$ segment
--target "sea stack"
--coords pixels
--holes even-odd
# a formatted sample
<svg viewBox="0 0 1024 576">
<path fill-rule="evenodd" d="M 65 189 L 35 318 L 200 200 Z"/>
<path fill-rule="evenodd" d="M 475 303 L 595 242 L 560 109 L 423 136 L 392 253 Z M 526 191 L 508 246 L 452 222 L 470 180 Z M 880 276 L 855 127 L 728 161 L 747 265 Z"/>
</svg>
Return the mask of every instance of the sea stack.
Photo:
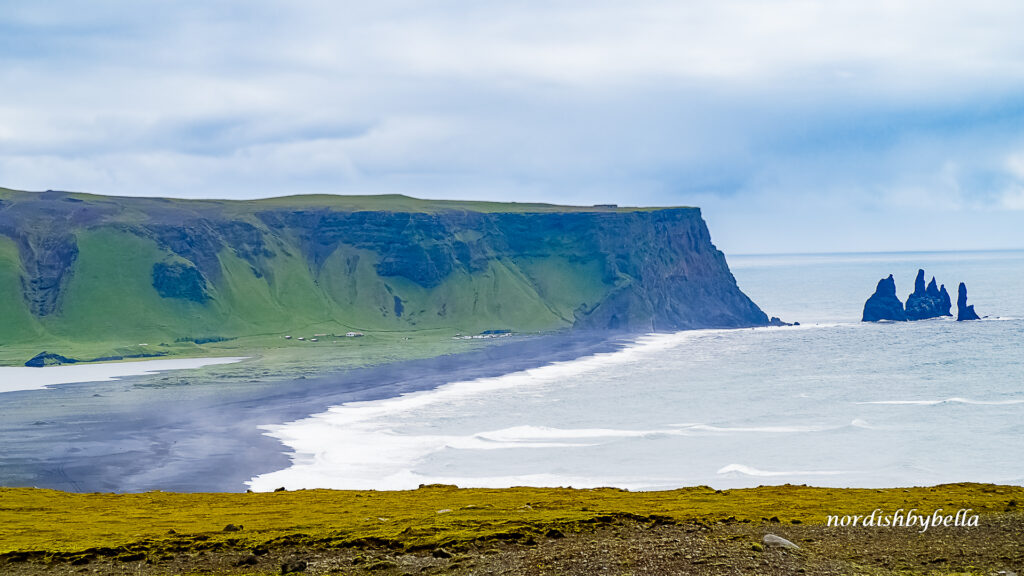
<svg viewBox="0 0 1024 576">
<path fill-rule="evenodd" d="M 883 278 L 878 282 L 875 293 L 865 302 L 862 320 L 866 322 L 874 322 L 882 320 L 906 321 L 907 317 L 903 304 L 896 295 L 896 290 L 894 278 L 891 274 L 887 278 Z M 923 275 L 922 277 L 922 290 L 923 288 Z"/>
<path fill-rule="evenodd" d="M 924 269 L 919 269 L 915 282 L 915 291 L 908 296 L 905 311 L 907 320 L 919 320 L 946 316 L 950 316 L 951 303 L 949 295 L 944 286 L 938 288 L 934 276 L 926 288 L 924 278 Z"/>
<path fill-rule="evenodd" d="M 976 313 L 973 305 L 967 305 L 967 291 L 965 283 L 961 282 L 958 288 L 957 315 L 957 321 L 978 320 L 981 318 Z"/>
</svg>

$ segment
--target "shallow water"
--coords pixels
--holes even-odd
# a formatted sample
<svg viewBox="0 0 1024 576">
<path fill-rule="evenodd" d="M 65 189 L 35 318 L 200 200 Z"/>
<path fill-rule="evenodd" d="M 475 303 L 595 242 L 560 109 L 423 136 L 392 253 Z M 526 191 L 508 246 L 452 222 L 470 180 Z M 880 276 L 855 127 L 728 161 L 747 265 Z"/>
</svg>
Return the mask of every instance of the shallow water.
<svg viewBox="0 0 1024 576">
<path fill-rule="evenodd" d="M 265 430 L 295 451 L 292 467 L 253 478 L 251 487 L 397 489 L 438 482 L 470 486 L 615 486 L 633 489 L 655 489 L 704 484 L 720 488 L 789 483 L 868 487 L 921 485 L 960 481 L 1024 484 L 1024 346 L 1024 252 L 978 252 L 734 257 L 729 260 L 740 285 L 767 313 L 803 323 L 799 327 L 724 331 L 700 331 L 644 336 L 625 349 L 498 377 L 456 383 L 396 398 L 346 404 L 309 418 Z M 880 278 L 893 272 L 901 299 L 910 292 L 918 266 L 956 295 L 956 283 L 966 280 L 971 300 L 985 320 L 963 324 L 946 319 L 909 323 L 865 324 L 858 322 L 864 301 Z"/>
<path fill-rule="evenodd" d="M 101 363 L 76 364 L 42 367 L 10 367 L 0 366 L 0 393 L 41 389 L 52 385 L 109 381 L 120 378 L 152 374 L 175 370 L 190 370 L 202 367 L 240 362 L 245 357 L 223 357 L 219 358 L 188 358 Z"/>
</svg>

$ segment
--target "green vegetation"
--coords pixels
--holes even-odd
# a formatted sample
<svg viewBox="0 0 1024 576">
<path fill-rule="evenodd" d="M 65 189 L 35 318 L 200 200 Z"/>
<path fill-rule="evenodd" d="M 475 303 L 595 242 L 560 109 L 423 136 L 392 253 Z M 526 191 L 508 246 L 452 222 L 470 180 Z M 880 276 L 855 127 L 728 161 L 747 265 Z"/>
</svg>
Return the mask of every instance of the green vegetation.
<svg viewBox="0 0 1024 576">
<path fill-rule="evenodd" d="M 39 489 L 0 488 L 0 553 L 15 551 L 73 552 L 96 547 L 116 547 L 145 542 L 151 547 L 204 534 L 209 544 L 232 539 L 247 545 L 263 544 L 285 537 L 345 544 L 371 539 L 401 548 L 444 546 L 455 548 L 480 540 L 544 534 L 547 530 L 578 531 L 609 516 L 667 522 L 755 522 L 775 518 L 782 524 L 823 524 L 832 513 L 864 514 L 878 508 L 888 511 L 916 508 L 921 511 L 969 509 L 981 514 L 1005 511 L 1011 502 L 1024 502 L 1024 487 L 966 484 L 957 484 L 923 488 L 901 489 L 838 489 L 786 486 L 720 491 L 704 487 L 655 492 L 630 492 L 614 489 L 583 490 L 531 488 L 493 489 L 460 489 L 450 486 L 430 486 L 413 491 L 338 491 L 322 490 L 245 494 L 189 494 L 154 492 L 138 494 L 75 494 Z M 244 525 L 245 532 L 226 533 L 222 530 L 226 524 Z"/>
<path fill-rule="evenodd" d="M 252 201 L 258 205 L 294 209 L 300 209 L 314 207 L 328 207 L 333 210 L 346 211 L 386 211 L 432 213 L 456 210 L 486 213 L 567 213 L 590 212 L 629 212 L 662 210 L 667 207 L 643 207 L 573 206 L 538 203 L 468 201 L 438 200 L 420 199 L 398 194 L 388 195 L 341 196 L 333 195 L 302 195 L 271 198 Z M 224 201 L 230 205 L 238 201 Z"/>
<path fill-rule="evenodd" d="M 838 489 L 789 486 L 719 491 L 704 487 L 658 492 L 629 492 L 613 489 L 576 490 L 570 489 L 515 488 L 502 490 L 466 489 L 436 485 L 395 492 L 317 490 L 250 494 L 183 494 L 154 492 L 138 494 L 72 494 L 47 490 L 0 488 L 0 560 L 37 558 L 46 562 L 73 562 L 104 557 L 140 560 L 207 553 L 226 555 L 233 551 L 286 549 L 293 550 L 374 548 L 407 553 L 442 549 L 447 554 L 483 549 L 500 543 L 532 544 L 550 537 L 591 532 L 605 526 L 688 526 L 682 534 L 709 530 L 721 550 L 732 546 L 745 561 L 756 548 L 758 531 L 731 527 L 767 525 L 771 530 L 814 535 L 800 542 L 811 547 L 817 540 L 857 538 L 857 532 L 825 525 L 828 514 L 867 514 L 878 508 L 890 514 L 899 509 L 925 512 L 970 509 L 981 517 L 980 531 L 1011 514 L 1010 526 L 1019 526 L 1018 502 L 1024 501 L 1023 487 L 972 484 L 954 484 L 925 488 L 895 489 Z M 971 534 L 970 530 L 934 531 L 926 537 L 911 528 L 862 529 L 867 544 L 846 553 L 858 566 L 873 560 L 865 549 L 896 540 L 912 554 L 955 553 L 954 534 Z M 928 556 L 917 566 L 955 562 Z M 997 554 L 1020 553 L 1004 548 Z M 904 573 L 934 573 L 932 569 Z M 970 554 L 957 562 L 969 563 Z"/>
<path fill-rule="evenodd" d="M 11 341 L 30 343 L 35 341 L 41 337 L 42 331 L 29 311 L 20 298 L 13 298 L 5 295 L 17 295 L 21 293 L 21 269 L 17 248 L 13 241 L 0 235 L 0 294 L 6 297 L 0 297 L 0 331 Z"/>
<path fill-rule="evenodd" d="M 590 322 L 593 328 L 747 326 L 765 322 L 764 314 L 741 293 L 710 241 L 698 211 L 690 208 L 650 209 L 424 200 L 401 196 L 296 196 L 250 201 L 188 200 L 107 197 L 63 192 L 32 193 L 3 190 L 0 204 L 0 364 L 21 364 L 42 351 L 82 360 L 110 356 L 208 354 L 221 347 L 194 344 L 195 339 L 275 348 L 307 345 L 310 334 L 400 335 L 420 343 L 501 328 L 523 333 L 559 330 Z M 284 340 L 289 335 L 308 337 L 304 344 Z"/>
</svg>

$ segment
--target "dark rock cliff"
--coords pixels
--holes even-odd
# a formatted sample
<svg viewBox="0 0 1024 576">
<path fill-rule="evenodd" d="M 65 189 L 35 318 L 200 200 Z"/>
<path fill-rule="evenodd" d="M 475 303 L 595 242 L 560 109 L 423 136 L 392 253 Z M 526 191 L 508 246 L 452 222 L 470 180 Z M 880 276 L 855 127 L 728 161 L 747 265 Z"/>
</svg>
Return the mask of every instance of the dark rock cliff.
<svg viewBox="0 0 1024 576">
<path fill-rule="evenodd" d="M 454 211 L 431 214 L 378 212 L 264 211 L 257 215 L 271 230 L 296 237 L 311 265 L 318 269 L 339 246 L 347 245 L 381 254 L 375 269 L 381 277 L 401 276 L 425 288 L 433 288 L 458 269 L 468 273 L 482 271 L 489 259 L 512 261 L 557 257 L 572 260 L 598 260 L 602 276 L 596 280 L 610 287 L 610 295 L 594 307 L 578 310 L 574 325 L 585 328 L 663 330 L 709 327 L 766 326 L 769 318 L 739 289 L 722 253 L 712 245 L 709 232 L 697 208 L 681 208 L 633 212 L 489 213 Z"/>
</svg>

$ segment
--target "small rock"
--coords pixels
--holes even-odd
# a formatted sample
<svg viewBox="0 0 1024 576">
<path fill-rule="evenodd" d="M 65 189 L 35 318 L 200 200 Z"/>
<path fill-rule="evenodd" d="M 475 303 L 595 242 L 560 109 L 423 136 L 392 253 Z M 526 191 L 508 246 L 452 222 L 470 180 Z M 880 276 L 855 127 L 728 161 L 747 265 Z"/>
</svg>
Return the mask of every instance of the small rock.
<svg viewBox="0 0 1024 576">
<path fill-rule="evenodd" d="M 449 513 L 453 510 L 449 509 L 441 509 L 437 511 L 437 514 L 442 514 Z"/>
<path fill-rule="evenodd" d="M 224 532 L 234 532 L 241 531 L 243 527 L 238 525 L 231 524 L 227 524 L 223 529 Z"/>
<path fill-rule="evenodd" d="M 766 546 L 773 547 L 781 547 L 791 549 L 799 549 L 801 548 L 789 540 L 773 534 L 767 534 L 763 537 L 763 541 Z"/>
<path fill-rule="evenodd" d="M 452 557 L 451 553 L 442 548 L 437 548 L 432 551 L 432 556 L 435 558 L 447 559 Z"/>
<path fill-rule="evenodd" d="M 307 569 L 307 562 L 304 560 L 295 559 L 284 562 L 281 566 L 281 574 L 285 574 L 303 572 Z"/>
<path fill-rule="evenodd" d="M 765 549 L 764 548 L 761 544 L 757 543 L 753 543 L 751 546 L 752 551 L 761 552 Z M 687 556 L 688 559 L 691 556 Z"/>
<path fill-rule="evenodd" d="M 274 490 L 274 492 L 282 492 L 286 491 L 286 488 L 284 487 L 279 487 Z"/>
</svg>

